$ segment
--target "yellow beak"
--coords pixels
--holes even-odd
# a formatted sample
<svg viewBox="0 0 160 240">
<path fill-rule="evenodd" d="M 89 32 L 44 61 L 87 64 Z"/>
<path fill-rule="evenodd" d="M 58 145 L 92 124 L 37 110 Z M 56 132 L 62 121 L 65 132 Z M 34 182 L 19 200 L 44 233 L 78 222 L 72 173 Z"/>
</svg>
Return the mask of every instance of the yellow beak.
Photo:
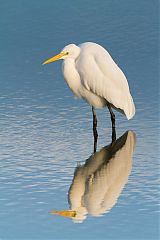
<svg viewBox="0 0 160 240">
<path fill-rule="evenodd" d="M 49 59 L 42 63 L 44 65 L 55 61 L 60 59 L 62 57 L 66 55 L 66 53 L 59 53 L 59 54 Z"/>
<path fill-rule="evenodd" d="M 70 218 L 74 218 L 76 215 L 76 211 L 74 210 L 66 210 L 62 211 L 52 210 L 50 212 L 51 214 L 55 214 L 61 216 Z"/>
</svg>

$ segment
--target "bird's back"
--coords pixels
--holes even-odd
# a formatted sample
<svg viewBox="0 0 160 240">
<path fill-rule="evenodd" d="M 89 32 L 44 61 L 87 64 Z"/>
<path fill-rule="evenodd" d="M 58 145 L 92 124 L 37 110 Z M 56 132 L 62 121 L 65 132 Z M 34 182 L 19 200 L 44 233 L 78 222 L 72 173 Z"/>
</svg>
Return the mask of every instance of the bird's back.
<svg viewBox="0 0 160 240">
<path fill-rule="evenodd" d="M 77 59 L 76 66 L 80 76 L 82 84 L 89 90 L 101 97 L 105 98 L 108 102 L 112 104 L 112 106 L 118 110 L 123 111 L 126 116 L 129 119 L 133 117 L 135 113 L 135 108 L 133 100 L 131 95 L 126 77 L 122 71 L 114 61 L 108 52 L 101 46 L 95 43 L 87 42 L 89 43 L 84 43 L 79 45 L 81 52 L 79 58 Z"/>
</svg>

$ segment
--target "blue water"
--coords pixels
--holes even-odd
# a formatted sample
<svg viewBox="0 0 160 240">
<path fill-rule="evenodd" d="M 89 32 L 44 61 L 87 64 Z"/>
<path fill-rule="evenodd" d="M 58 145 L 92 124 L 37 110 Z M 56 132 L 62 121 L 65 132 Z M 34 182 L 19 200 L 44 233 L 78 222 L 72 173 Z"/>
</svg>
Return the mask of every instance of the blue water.
<svg viewBox="0 0 160 240">
<path fill-rule="evenodd" d="M 51 239 L 125 239 L 158 239 L 159 235 L 158 228 L 159 223 L 158 210 L 159 197 L 158 190 L 159 147 L 158 104 L 158 1 L 137 0 L 133 1 L 92 0 L 82 1 L 20 0 L 8 0 L 0 2 L 0 47 L 1 51 L 0 90 L 0 239 L 4 240 L 15 239 L 27 240 L 40 239 L 46 240 Z M 101 158 L 101 152 L 106 157 L 111 139 L 110 117 L 107 110 L 97 110 L 99 137 L 97 155 L 93 155 L 92 119 L 91 110 L 87 104 L 81 100 L 75 100 L 63 79 L 61 72 L 61 63 L 57 62 L 43 67 L 42 62 L 57 53 L 68 43 L 78 43 L 93 41 L 105 46 L 127 76 L 137 110 L 134 118 L 128 122 L 121 114 L 117 112 L 117 135 L 119 139 L 129 129 L 129 138 L 124 138 L 122 146 L 112 150 L 115 156 Z M 79 220 L 64 217 L 49 213 L 52 210 L 68 210 L 74 203 L 71 193 L 75 196 L 76 202 L 78 196 L 83 198 L 83 211 Z M 82 197 L 80 191 L 75 192 L 78 187 L 73 188 L 77 183 L 86 188 Z M 81 178 L 76 183 L 77 175 Z M 107 200 L 103 201 L 104 192 Z M 71 203 L 69 207 L 68 197 Z"/>
</svg>

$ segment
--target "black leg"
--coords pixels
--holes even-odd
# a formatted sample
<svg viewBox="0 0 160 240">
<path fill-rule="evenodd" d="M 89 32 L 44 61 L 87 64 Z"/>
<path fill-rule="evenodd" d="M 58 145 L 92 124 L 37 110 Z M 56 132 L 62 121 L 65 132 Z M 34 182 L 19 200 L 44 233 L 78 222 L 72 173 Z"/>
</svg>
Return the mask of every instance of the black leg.
<svg viewBox="0 0 160 240">
<path fill-rule="evenodd" d="M 97 123 L 96 112 L 93 106 L 92 107 L 93 121 L 93 129 L 94 143 L 94 152 L 96 152 L 97 144 L 98 135 L 97 130 Z"/>
<path fill-rule="evenodd" d="M 116 134 L 115 123 L 115 115 L 112 110 L 111 106 L 108 102 L 108 106 L 107 104 L 110 113 L 112 125 L 112 143 L 115 142 L 116 138 Z"/>
</svg>

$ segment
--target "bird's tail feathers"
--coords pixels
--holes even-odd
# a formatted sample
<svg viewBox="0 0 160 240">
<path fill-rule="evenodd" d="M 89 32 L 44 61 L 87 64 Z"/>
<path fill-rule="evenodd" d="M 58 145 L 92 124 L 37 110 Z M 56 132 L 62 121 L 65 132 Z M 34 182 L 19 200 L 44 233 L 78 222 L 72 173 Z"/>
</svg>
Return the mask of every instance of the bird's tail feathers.
<svg viewBox="0 0 160 240">
<path fill-rule="evenodd" d="M 136 112 L 135 108 L 135 104 L 134 104 L 132 96 L 129 94 L 130 95 L 126 96 L 126 99 L 124 108 L 124 112 L 128 120 L 130 120 L 135 114 L 135 110 Z"/>
</svg>

